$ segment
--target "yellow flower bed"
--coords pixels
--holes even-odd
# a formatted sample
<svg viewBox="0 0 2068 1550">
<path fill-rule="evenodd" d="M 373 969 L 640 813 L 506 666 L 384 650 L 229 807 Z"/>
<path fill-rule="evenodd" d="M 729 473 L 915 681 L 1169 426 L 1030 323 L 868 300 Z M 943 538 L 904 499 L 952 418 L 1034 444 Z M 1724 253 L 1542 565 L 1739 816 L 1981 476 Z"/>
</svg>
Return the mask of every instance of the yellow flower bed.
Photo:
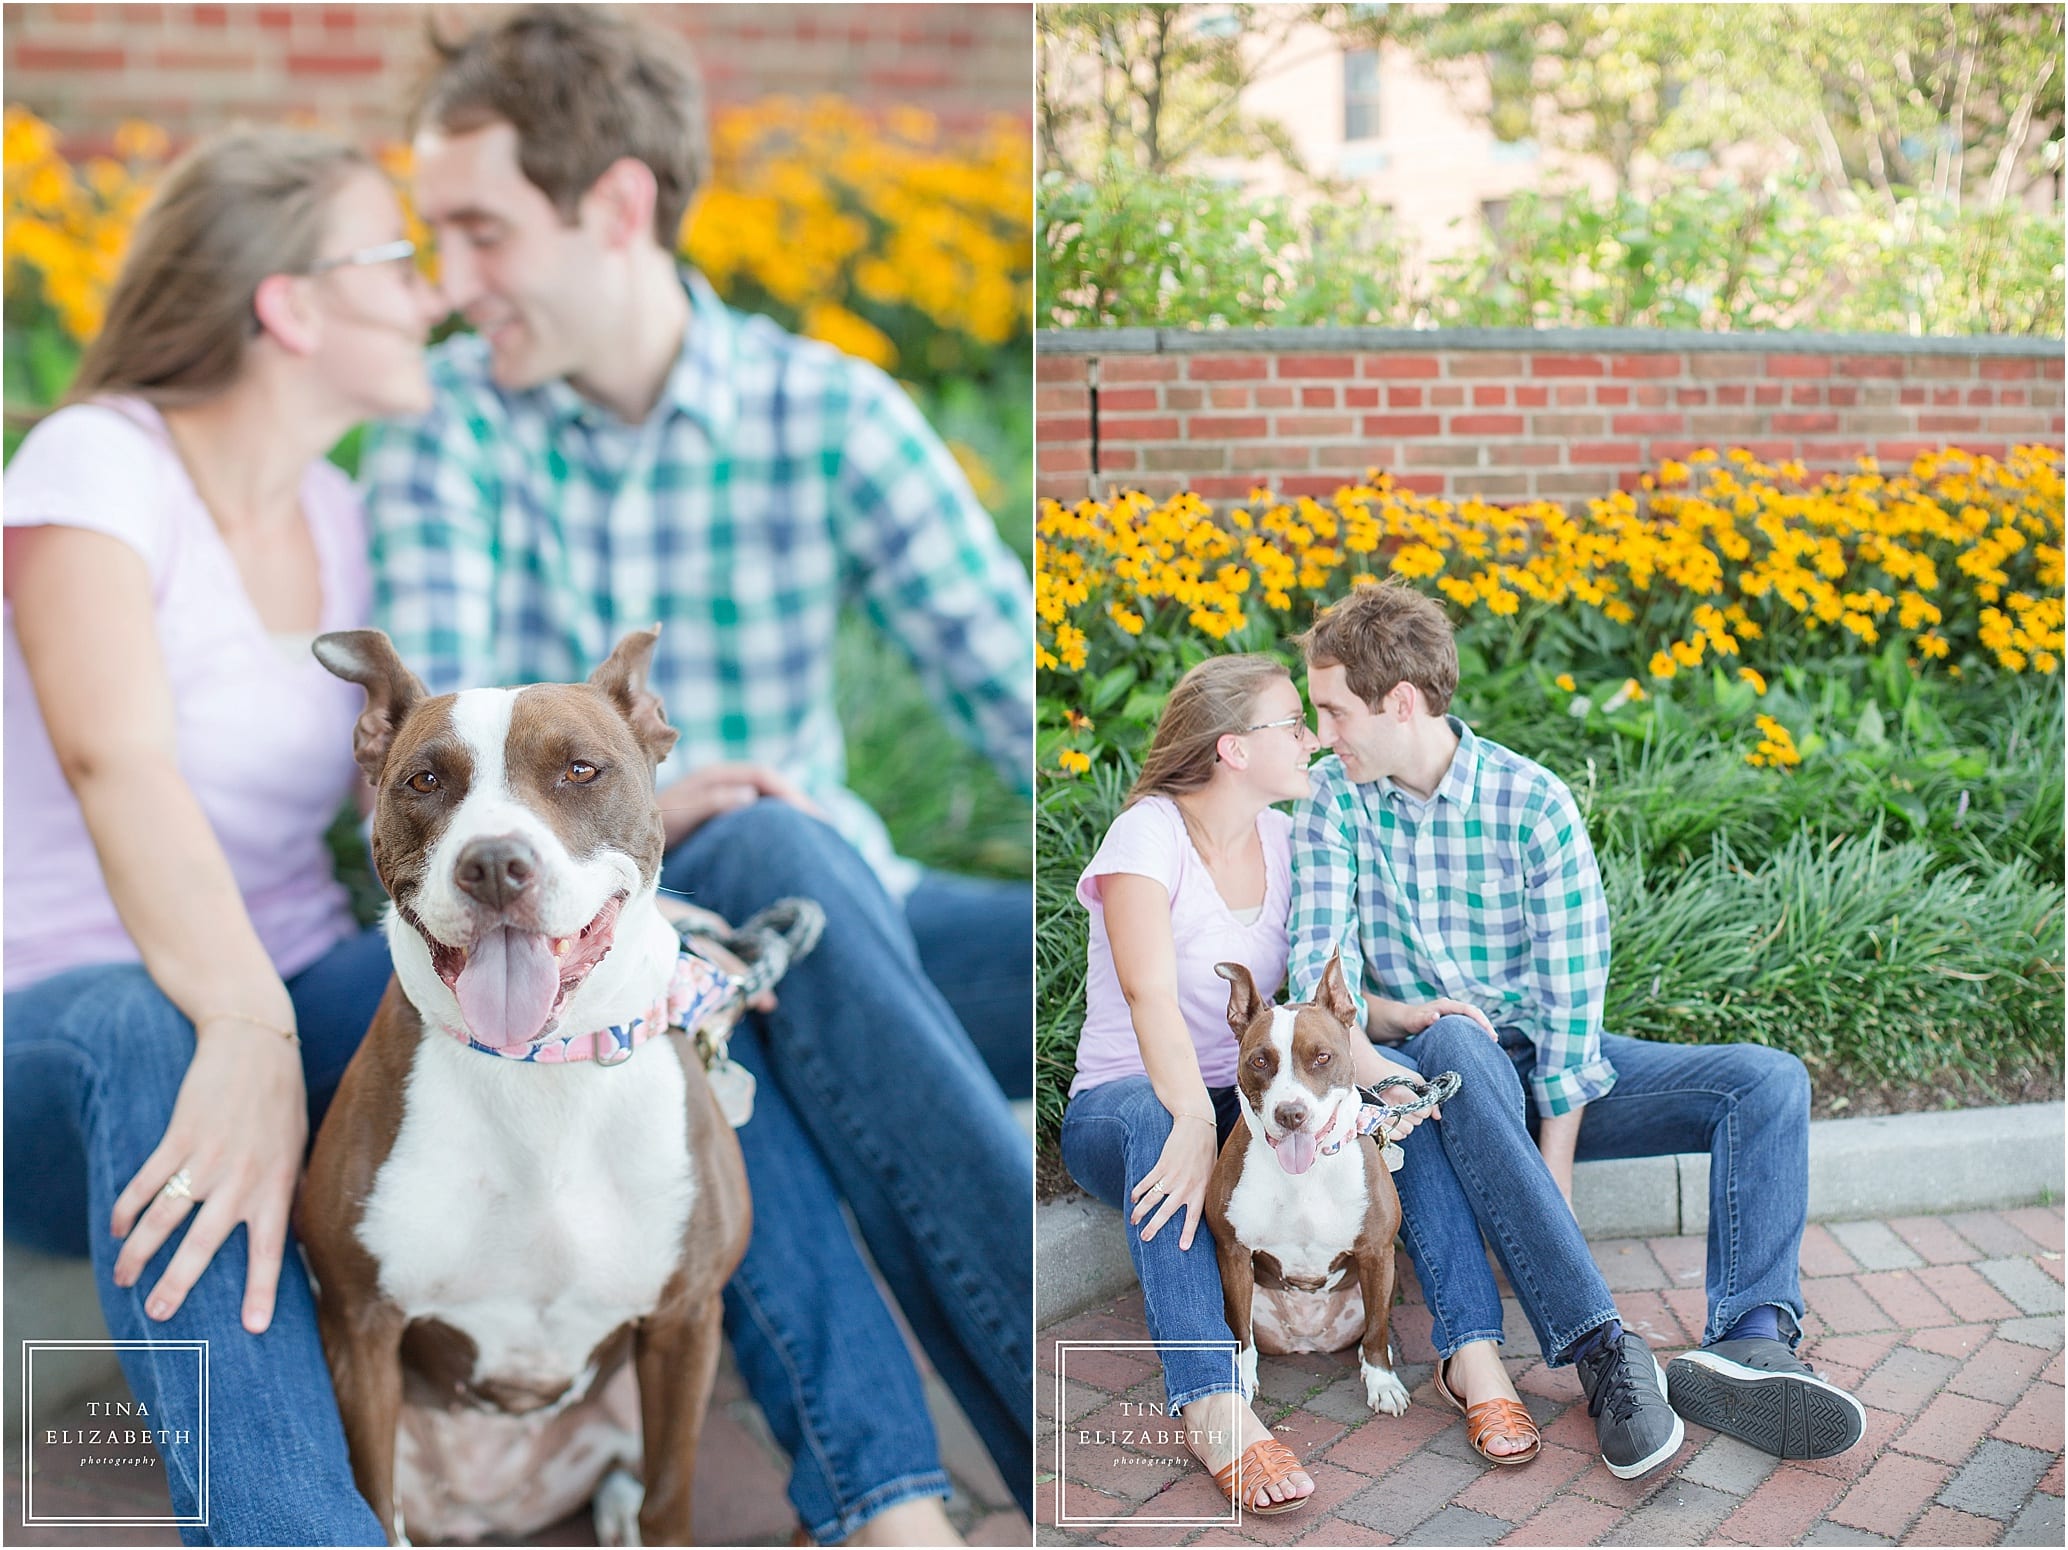
<svg viewBox="0 0 2068 1550">
<path fill-rule="evenodd" d="M 1322 501 L 1278 499 L 1266 488 L 1224 515 L 1189 493 L 1159 502 L 1137 492 L 1068 506 L 1044 500 L 1036 524 L 1040 667 L 1059 674 L 1085 670 L 1097 631 L 1118 655 L 1146 627 L 1224 642 L 1258 620 L 1267 627 L 1251 643 L 1274 644 L 1306 626 L 1318 604 L 1387 575 L 1403 577 L 1448 599 L 1461 623 L 1516 617 L 1524 608 L 1588 610 L 1606 620 L 1648 677 L 1660 681 L 1763 641 L 1756 654 L 1772 664 L 1868 649 L 1900 636 L 1920 669 L 1942 662 L 1957 673 L 1961 656 L 2013 673 L 2058 673 L 2063 653 L 2063 457 L 2050 447 L 2020 446 L 2004 462 L 1955 450 L 1920 455 L 1907 470 L 1886 475 L 1868 458 L 1853 472 L 1812 479 L 1800 464 L 1764 465 L 1743 449 L 1664 464 L 1642 500 L 1623 492 L 1592 502 L 1579 518 L 1551 501 L 1511 507 L 1414 495 L 1377 474 Z M 1795 750 L 1776 739 L 1766 758 L 1786 765 Z"/>
<path fill-rule="evenodd" d="M 910 377 L 967 366 L 971 351 L 990 351 L 1025 333 L 1031 309 L 1031 153 L 1027 131 L 1015 120 L 1000 117 L 973 151 L 943 146 L 932 118 L 914 110 L 896 110 L 877 122 L 840 100 L 776 100 L 717 114 L 713 127 L 714 179 L 684 224 L 683 250 L 728 299 L 768 303 L 802 331 Z M 96 334 L 122 252 L 167 150 L 164 133 L 147 124 L 125 124 L 116 135 L 117 158 L 67 162 L 51 127 L 23 108 L 8 107 L 5 117 L 5 267 L 10 301 L 19 301 L 22 280 L 33 281 L 66 334 L 81 344 Z M 407 177 L 407 149 L 388 148 L 379 160 L 399 181 Z"/>
<path fill-rule="evenodd" d="M 132 227 L 149 193 L 149 173 L 155 171 L 166 150 L 165 134 L 149 124 L 124 123 L 114 140 L 119 159 L 95 157 L 75 167 L 61 156 L 55 131 L 25 109 L 9 106 L 4 119 L 4 266 L 12 303 L 15 277 L 22 270 L 35 274 L 43 296 L 67 334 L 81 343 L 98 333 L 107 299 Z"/>
</svg>

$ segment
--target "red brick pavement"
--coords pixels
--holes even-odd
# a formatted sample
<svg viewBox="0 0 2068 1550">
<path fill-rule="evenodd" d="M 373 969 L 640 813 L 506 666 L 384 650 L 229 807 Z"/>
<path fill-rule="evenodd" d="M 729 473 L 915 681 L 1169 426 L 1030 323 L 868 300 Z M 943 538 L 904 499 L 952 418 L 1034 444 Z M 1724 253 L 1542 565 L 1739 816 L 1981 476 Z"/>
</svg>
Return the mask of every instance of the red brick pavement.
<svg viewBox="0 0 2068 1550">
<path fill-rule="evenodd" d="M 1615 1480 L 1601 1464 L 1577 1379 L 1543 1365 L 1524 1324 L 1511 1315 L 1508 1368 L 1546 1435 L 1543 1455 L 1525 1468 L 1494 1469 L 1469 1452 L 1461 1421 L 1433 1392 L 1427 1313 L 1409 1270 L 1394 1328 L 1414 1404 L 1405 1417 L 1374 1416 L 1363 1403 L 1352 1355 L 1263 1359 L 1258 1410 L 1317 1479 L 1316 1502 L 1284 1517 L 1181 1526 L 1157 1519 L 1229 1516 L 1201 1469 L 1162 1449 L 1092 1449 L 1072 1441 L 1084 1427 L 1161 1404 L 1161 1381 L 1104 1352 L 1088 1365 L 1072 1352 L 1064 1466 L 1070 1516 L 1129 1516 L 1131 1522 L 1057 1528 L 1056 1341 L 1146 1339 L 1138 1291 L 1041 1332 L 1038 1543 L 1131 1545 L 1366 1544 L 2063 1544 L 2062 1207 L 1887 1220 L 1884 1225 L 1918 1257 L 1912 1269 L 1867 1270 L 1821 1225 L 1805 1234 L 1806 1352 L 1820 1371 L 1855 1390 L 1870 1409 L 1863 1443 L 1834 1460 L 1780 1463 L 1696 1426 L 1673 1464 L 1636 1483 Z M 1600 1241 L 1592 1245 L 1628 1322 L 1640 1322 L 1663 1359 L 1700 1337 L 1702 1239 Z"/>
</svg>

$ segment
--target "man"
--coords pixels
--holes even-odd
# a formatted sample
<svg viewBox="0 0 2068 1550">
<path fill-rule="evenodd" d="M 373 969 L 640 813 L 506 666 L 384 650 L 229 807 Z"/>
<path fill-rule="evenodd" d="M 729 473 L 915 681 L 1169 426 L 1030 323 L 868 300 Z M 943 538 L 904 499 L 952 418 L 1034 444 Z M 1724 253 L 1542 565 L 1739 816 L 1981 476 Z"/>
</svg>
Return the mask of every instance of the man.
<svg viewBox="0 0 2068 1550">
<path fill-rule="evenodd" d="M 1599 872 L 1580 812 L 1560 779 L 1446 714 L 1459 677 L 1451 625 L 1438 603 L 1405 586 L 1363 588 L 1325 611 L 1302 639 L 1324 757 L 1295 816 L 1290 986 L 1311 990 L 1334 950 L 1364 992 L 1374 1041 L 1406 1040 L 1396 1055 L 1424 1072 L 1458 1070 L 1465 1081 L 1398 1176 L 1407 1217 L 1427 1223 L 1468 1209 L 1500 1257 L 1551 1366 L 1576 1365 L 1609 1469 L 1630 1479 L 1671 1459 L 1683 1437 L 1682 1415 L 1782 1457 L 1827 1457 L 1859 1441 L 1864 1410 L 1794 1356 L 1804 1309 L 1796 1269 L 1807 1204 L 1808 1076 L 1794 1055 L 1753 1045 L 1676 1046 L 1603 1032 L 1610 921 Z M 1705 1152 L 1712 1156 L 1706 1328 L 1701 1349 L 1675 1358 L 1663 1376 L 1642 1338 L 1624 1329 L 1569 1206 L 1574 1160 Z M 1441 1000 L 1478 1009 L 1498 1036 L 1466 1016 L 1417 1017 L 1415 1004 Z"/>
<path fill-rule="evenodd" d="M 626 627 L 663 624 L 651 678 L 682 738 L 659 774 L 667 842 L 663 887 L 736 921 L 787 893 L 815 897 L 828 913 L 824 940 L 783 982 L 774 1011 L 746 1019 L 730 1053 L 759 1080 L 755 1117 L 739 1131 L 755 1199 L 754 1240 L 727 1296 L 727 1325 L 747 1383 L 794 1460 L 791 1498 L 819 1540 L 943 1531 L 931 1428 L 899 1441 L 897 1417 L 926 1419 L 915 1371 L 840 1219 L 842 1195 L 915 1331 L 1023 1503 L 1031 1496 L 1031 1173 L 1029 1148 L 999 1085 L 1031 1090 L 1030 889 L 932 875 L 895 856 L 882 821 L 846 788 L 831 659 L 841 602 L 860 601 L 912 658 L 942 707 L 1023 790 L 1031 777 L 1031 595 L 1025 574 L 904 392 L 874 368 L 725 308 L 701 277 L 676 265 L 674 243 L 705 167 L 705 128 L 694 70 L 675 42 L 584 6 L 523 9 L 442 52 L 413 116 L 416 208 L 436 239 L 447 299 L 474 329 L 434 351 L 432 413 L 374 433 L 364 459 L 382 623 L 431 690 L 585 677 Z M 937 1509 L 927 1525 L 881 1512 L 917 1499 Z"/>
</svg>

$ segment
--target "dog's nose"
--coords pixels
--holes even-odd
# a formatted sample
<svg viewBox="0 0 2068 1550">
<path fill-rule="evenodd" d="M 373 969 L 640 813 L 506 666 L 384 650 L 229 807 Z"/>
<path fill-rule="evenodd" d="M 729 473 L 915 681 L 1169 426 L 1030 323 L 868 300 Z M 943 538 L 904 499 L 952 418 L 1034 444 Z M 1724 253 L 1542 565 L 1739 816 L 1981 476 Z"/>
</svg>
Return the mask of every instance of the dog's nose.
<svg viewBox="0 0 2068 1550">
<path fill-rule="evenodd" d="M 1310 1111 L 1305 1104 L 1296 1100 L 1279 1103 L 1273 1112 L 1273 1117 L 1281 1130 L 1290 1131 L 1301 1129 L 1307 1121 Z"/>
<path fill-rule="evenodd" d="M 528 887 L 537 869 L 537 854 L 526 842 L 513 836 L 474 839 L 461 850 L 454 865 L 456 886 L 471 897 L 498 910 L 505 907 Z"/>
</svg>

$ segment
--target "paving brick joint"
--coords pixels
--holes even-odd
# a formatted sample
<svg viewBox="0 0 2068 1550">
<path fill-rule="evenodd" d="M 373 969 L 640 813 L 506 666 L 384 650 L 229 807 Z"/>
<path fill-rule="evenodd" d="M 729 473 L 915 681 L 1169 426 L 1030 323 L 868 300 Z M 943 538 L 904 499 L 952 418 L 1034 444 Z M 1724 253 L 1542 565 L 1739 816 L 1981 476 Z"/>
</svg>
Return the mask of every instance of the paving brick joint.
<svg viewBox="0 0 2068 1550">
<path fill-rule="evenodd" d="M 1204 1472 L 1179 1446 L 1110 1442 L 1112 1416 L 1155 1416 L 1164 1394 L 1148 1355 L 1113 1350 L 1111 1342 L 1147 1339 L 1140 1294 L 1134 1290 L 1043 1328 L 1039 1340 L 1036 1543 L 1096 1545 L 2061 1545 L 2063 1541 L 2063 1210 L 2056 1205 L 1813 1225 L 1804 1236 L 1805 1351 L 1813 1365 L 1868 1406 L 1867 1434 L 1855 1449 L 1827 1461 L 1780 1461 L 1695 1425 L 1670 1465 L 1639 1481 L 1617 1481 L 1601 1463 L 1577 1378 L 1547 1367 L 1510 1298 L 1505 1364 L 1546 1438 L 1541 1457 L 1523 1468 L 1494 1468 L 1470 1452 L 1460 1418 L 1434 1394 L 1429 1314 L 1406 1260 L 1392 1329 L 1414 1404 L 1403 1418 L 1375 1415 L 1365 1406 L 1352 1353 L 1262 1359 L 1257 1410 L 1317 1482 L 1314 1502 L 1294 1514 L 1235 1522 Z M 1598 1239 L 1591 1246 L 1625 1317 L 1665 1357 L 1698 1341 L 1705 1312 L 1701 1237 Z M 1056 1354 L 1059 1341 L 1106 1342 L 1098 1362 L 1067 1361 L 1059 1454 Z M 1057 1528 L 1059 1499 L 1075 1524 Z"/>
</svg>

